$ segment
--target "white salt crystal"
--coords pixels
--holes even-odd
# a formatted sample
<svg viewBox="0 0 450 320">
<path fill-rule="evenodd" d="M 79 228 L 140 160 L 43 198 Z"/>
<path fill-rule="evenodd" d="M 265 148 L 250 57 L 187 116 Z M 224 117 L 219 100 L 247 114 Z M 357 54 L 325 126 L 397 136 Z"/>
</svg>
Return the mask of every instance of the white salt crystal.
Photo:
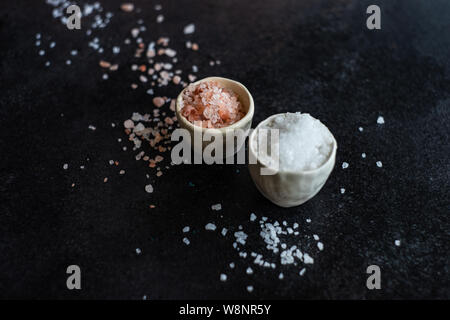
<svg viewBox="0 0 450 320">
<path fill-rule="evenodd" d="M 246 273 L 249 274 L 253 274 L 253 271 L 251 267 L 249 267 L 246 269 Z"/>
<path fill-rule="evenodd" d="M 349 164 L 347 162 L 343 162 L 342 164 L 342 168 L 345 169 L 349 167 Z"/>
<path fill-rule="evenodd" d="M 257 217 L 254 213 L 251 213 L 250 217 L 250 221 L 255 221 Z"/>
<path fill-rule="evenodd" d="M 164 20 L 164 16 L 161 14 L 157 16 L 156 21 L 158 23 L 162 23 Z"/>
<path fill-rule="evenodd" d="M 186 245 L 189 245 L 190 243 L 189 239 L 186 237 L 185 238 L 184 236 L 183 241 Z"/>
<path fill-rule="evenodd" d="M 251 293 L 251 291 L 252 293 L 254 289 L 253 286 L 249 285 L 248 287 L 247 285 L 247 291 Z"/>
<path fill-rule="evenodd" d="M 195 25 L 191 23 L 184 27 L 184 34 L 191 34 L 195 32 Z"/>
<path fill-rule="evenodd" d="M 279 167 L 281 171 L 302 171 L 315 169 L 319 167 L 327 161 L 331 153 L 333 142 L 332 135 L 326 126 L 321 123 L 320 121 L 305 113 L 296 112 L 283 114 L 274 117 L 271 121 L 260 127 L 257 135 L 255 135 L 256 145 L 267 146 L 267 150 L 279 148 Z M 276 155 L 268 155 L 264 150 L 260 150 L 257 155 L 270 167 L 276 166 L 278 160 Z M 268 132 L 267 129 L 279 129 L 279 141 L 275 141 L 272 147 L 272 140 L 269 134 L 263 134 Z"/>
<path fill-rule="evenodd" d="M 366 158 L 366 153 L 362 153 L 361 156 L 362 158 Z"/>
<path fill-rule="evenodd" d="M 228 230 L 226 229 L 228 228 L 223 228 L 221 232 L 221 233 L 224 237 L 226 235 Z"/>
<path fill-rule="evenodd" d="M 382 166 L 382 162 L 381 161 L 377 161 L 376 164 L 377 166 L 381 168 Z"/>
<path fill-rule="evenodd" d="M 306 253 L 305 252 L 303 256 L 304 260 L 304 263 L 307 264 L 312 264 L 314 263 L 314 259 L 311 257 Z"/>
<path fill-rule="evenodd" d="M 340 190 L 341 194 L 344 194 L 346 190 L 344 189 L 346 188 L 341 188 Z"/>
<path fill-rule="evenodd" d="M 363 132 L 364 129 L 361 127 L 358 128 L 360 132 Z"/>
<path fill-rule="evenodd" d="M 284 279 L 284 274 L 282 273 L 280 273 L 278 277 L 280 280 Z"/>
<path fill-rule="evenodd" d="M 306 268 L 303 268 L 299 273 L 300 276 L 303 276 L 306 271 Z"/>
<path fill-rule="evenodd" d="M 319 236 L 315 234 L 313 236 L 314 240 L 317 240 L 315 241 L 319 240 Z"/>
<path fill-rule="evenodd" d="M 227 280 L 227 275 L 225 274 L 221 274 L 220 276 L 220 280 L 223 281 L 223 282 Z"/>
<path fill-rule="evenodd" d="M 190 231 L 190 227 L 189 226 L 185 226 L 182 230 L 185 234 L 186 233 Z"/>
<path fill-rule="evenodd" d="M 154 190 L 152 185 L 150 184 L 149 184 L 145 186 L 145 191 L 148 193 L 152 193 L 153 191 Z"/>
<path fill-rule="evenodd" d="M 136 248 L 135 250 L 137 255 L 140 255 L 141 253 L 142 252 L 140 248 Z"/>
<path fill-rule="evenodd" d="M 68 169 L 68 164 L 67 163 L 63 165 L 63 169 L 66 170 Z"/>
<path fill-rule="evenodd" d="M 385 122 L 383 117 L 381 116 L 380 115 L 377 119 L 377 123 L 380 124 L 384 124 Z"/>
<path fill-rule="evenodd" d="M 212 231 L 216 230 L 216 225 L 212 223 L 209 223 L 205 225 L 205 229 L 207 230 L 211 230 Z"/>
<path fill-rule="evenodd" d="M 230 268 L 233 269 L 235 268 L 235 263 L 233 262 L 232 261 L 229 265 Z"/>
<path fill-rule="evenodd" d="M 92 125 L 89 125 L 88 128 L 89 129 L 93 131 L 97 130 L 96 129 L 96 127 Z"/>
<path fill-rule="evenodd" d="M 222 208 L 221 204 L 215 204 L 211 206 L 212 210 L 218 211 L 222 209 Z"/>
<path fill-rule="evenodd" d="M 395 240 L 395 244 L 396 246 L 400 246 L 401 245 L 401 241 L 399 240 Z"/>
<path fill-rule="evenodd" d="M 324 247 L 322 242 L 318 242 L 317 245 L 318 249 L 321 251 L 322 251 Z"/>
</svg>

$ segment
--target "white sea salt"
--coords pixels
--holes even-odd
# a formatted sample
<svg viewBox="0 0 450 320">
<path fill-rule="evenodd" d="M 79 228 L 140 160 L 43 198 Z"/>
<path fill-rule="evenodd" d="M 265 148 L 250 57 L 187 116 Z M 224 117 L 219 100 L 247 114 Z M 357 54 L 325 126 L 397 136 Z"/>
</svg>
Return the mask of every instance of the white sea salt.
<svg viewBox="0 0 450 320">
<path fill-rule="evenodd" d="M 304 263 L 307 264 L 312 264 L 314 263 L 314 259 L 311 257 L 306 253 L 303 254 Z"/>
<path fill-rule="evenodd" d="M 219 211 L 223 208 L 222 207 L 220 203 L 219 204 L 215 204 L 211 206 L 212 210 Z"/>
<path fill-rule="evenodd" d="M 186 233 L 190 231 L 190 227 L 188 226 L 186 226 L 182 229 L 183 233 Z"/>
<path fill-rule="evenodd" d="M 195 25 L 191 23 L 184 27 L 184 31 L 183 29 L 184 34 L 191 34 L 195 32 Z"/>
<path fill-rule="evenodd" d="M 253 293 L 254 287 L 250 285 L 248 286 L 247 287 L 247 291 L 251 293 L 252 291 Z"/>
<path fill-rule="evenodd" d="M 268 145 L 267 150 L 275 150 L 279 147 L 279 167 L 281 171 L 302 171 L 316 169 L 326 162 L 331 153 L 333 142 L 332 135 L 325 125 L 310 115 L 305 113 L 295 112 L 297 113 L 288 113 L 279 115 L 258 129 L 258 133 L 255 137 L 257 145 L 263 146 Z M 270 167 L 276 166 L 278 160 L 276 155 L 269 155 L 263 150 L 259 150 L 258 156 Z M 274 141 L 272 146 L 272 140 L 269 134 L 263 134 L 269 131 L 261 129 L 278 129 L 279 133 L 279 141 Z"/>
<path fill-rule="evenodd" d="M 221 275 L 220 273 L 220 280 L 224 282 L 225 281 L 227 280 L 227 275 L 222 273 Z"/>
<path fill-rule="evenodd" d="M 349 167 L 349 164 L 347 162 L 343 162 L 342 165 L 342 169 L 345 169 Z"/>
<path fill-rule="evenodd" d="M 303 276 L 306 271 L 306 268 L 304 268 L 300 270 L 299 275 L 302 276 Z"/>
<path fill-rule="evenodd" d="M 137 255 L 140 255 L 142 252 L 140 248 L 136 248 L 135 251 Z"/>
<path fill-rule="evenodd" d="M 253 269 L 250 267 L 249 266 L 246 270 L 246 273 L 250 275 L 251 274 L 253 274 Z"/>
<path fill-rule="evenodd" d="M 383 117 L 381 116 L 380 115 L 377 119 L 377 123 L 380 124 L 384 124 L 385 122 Z"/>
<path fill-rule="evenodd" d="M 223 228 L 221 232 L 222 235 L 225 236 L 226 236 L 228 230 L 226 229 L 228 228 Z"/>
<path fill-rule="evenodd" d="M 189 245 L 190 243 L 189 239 L 186 237 L 185 238 L 184 236 L 183 241 L 186 245 Z"/>
<path fill-rule="evenodd" d="M 346 190 L 344 189 L 346 188 L 340 188 L 341 195 L 342 194 L 344 194 Z"/>
<path fill-rule="evenodd" d="M 377 161 L 376 163 L 377 167 L 381 167 L 380 168 L 382 167 L 382 162 L 381 161 Z"/>
<path fill-rule="evenodd" d="M 205 230 L 209 230 L 212 231 L 216 230 L 216 225 L 212 223 L 209 223 L 205 225 Z"/>
<path fill-rule="evenodd" d="M 321 251 L 322 251 L 324 247 L 322 242 L 318 242 L 317 245 L 318 249 Z"/>
<path fill-rule="evenodd" d="M 250 217 L 250 221 L 252 221 L 252 222 L 256 220 L 257 216 L 253 213 L 251 213 Z"/>
<path fill-rule="evenodd" d="M 149 184 L 145 186 L 145 191 L 148 193 L 152 193 L 154 190 L 153 186 L 150 184 Z"/>
<path fill-rule="evenodd" d="M 395 244 L 396 246 L 400 246 L 401 245 L 401 241 L 399 240 L 395 240 Z"/>
<path fill-rule="evenodd" d="M 362 158 L 366 158 L 366 153 L 362 153 L 361 156 Z"/>
<path fill-rule="evenodd" d="M 233 262 L 232 261 L 229 265 L 230 268 L 233 269 L 235 268 L 235 263 Z"/>
<path fill-rule="evenodd" d="M 68 165 L 66 162 L 63 166 L 63 169 L 66 170 L 68 169 Z"/>
<path fill-rule="evenodd" d="M 284 279 L 284 274 L 283 273 L 279 273 L 278 279 L 279 278 L 280 280 Z"/>
</svg>

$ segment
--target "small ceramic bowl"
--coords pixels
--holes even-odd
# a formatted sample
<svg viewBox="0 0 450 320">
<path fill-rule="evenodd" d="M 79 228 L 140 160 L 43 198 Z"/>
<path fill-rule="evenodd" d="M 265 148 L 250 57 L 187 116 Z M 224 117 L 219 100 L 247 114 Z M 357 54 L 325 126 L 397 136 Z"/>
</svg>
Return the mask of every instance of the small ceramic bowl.
<svg viewBox="0 0 450 320">
<path fill-rule="evenodd" d="M 332 138 L 332 150 L 327 160 L 319 167 L 315 169 L 306 171 L 282 171 L 281 168 L 273 175 L 261 175 L 261 169 L 266 167 L 257 156 L 256 147 L 257 129 L 268 122 L 273 118 L 281 114 L 275 114 L 260 123 L 252 133 L 249 138 L 249 158 L 257 159 L 255 164 L 249 163 L 249 168 L 250 174 L 258 190 L 268 199 L 277 205 L 283 207 L 291 207 L 300 205 L 312 198 L 318 193 L 325 183 L 334 167 L 337 148 L 337 143 L 330 131 Z"/>
<path fill-rule="evenodd" d="M 176 115 L 181 128 L 187 129 L 189 131 L 191 138 L 191 147 L 194 148 L 194 132 L 203 134 L 202 136 L 207 132 L 213 135 L 221 134 L 223 138 L 224 149 L 225 151 L 226 135 L 227 133 L 236 129 L 250 130 L 254 113 L 254 104 L 253 99 L 250 93 L 244 85 L 236 81 L 230 79 L 219 77 L 208 77 L 195 82 L 194 86 L 205 81 L 216 81 L 224 87 L 231 90 L 238 95 L 241 105 L 246 113 L 243 118 L 229 126 L 221 128 L 205 128 L 195 125 L 186 119 L 181 113 L 181 106 L 182 96 L 186 88 L 181 91 L 176 100 Z M 211 142 L 209 141 L 203 141 L 202 146 L 202 152 Z M 236 153 L 242 145 L 235 147 L 234 152 Z"/>
</svg>

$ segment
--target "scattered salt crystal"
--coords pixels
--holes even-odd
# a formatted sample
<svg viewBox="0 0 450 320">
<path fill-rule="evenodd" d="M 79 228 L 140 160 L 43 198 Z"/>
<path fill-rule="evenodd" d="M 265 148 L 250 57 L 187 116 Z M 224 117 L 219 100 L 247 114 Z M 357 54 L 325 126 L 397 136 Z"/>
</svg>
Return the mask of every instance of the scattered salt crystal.
<svg viewBox="0 0 450 320">
<path fill-rule="evenodd" d="M 312 264 L 314 263 L 314 259 L 311 257 L 306 253 L 303 254 L 304 263 L 307 264 Z"/>
<path fill-rule="evenodd" d="M 66 64 L 69 65 L 71 65 L 71 60 L 66 60 Z"/>
<path fill-rule="evenodd" d="M 224 282 L 225 281 L 227 280 L 227 275 L 222 273 L 221 275 L 220 273 L 220 280 Z"/>
<path fill-rule="evenodd" d="M 315 234 L 313 236 L 314 240 L 317 240 L 315 241 L 319 240 L 319 236 Z"/>
<path fill-rule="evenodd" d="M 184 31 L 183 29 L 184 34 L 191 34 L 195 32 L 195 25 L 191 23 L 184 27 Z"/>
<path fill-rule="evenodd" d="M 164 20 L 164 16 L 161 14 L 157 16 L 156 21 L 158 23 L 162 23 Z"/>
<path fill-rule="evenodd" d="M 280 273 L 278 277 L 280 280 L 284 279 L 284 274 L 282 273 Z"/>
<path fill-rule="evenodd" d="M 190 231 L 190 227 L 188 226 L 186 226 L 182 229 L 183 233 L 186 233 Z"/>
<path fill-rule="evenodd" d="M 124 127 L 128 129 L 130 129 L 134 127 L 134 122 L 132 120 L 128 119 L 129 120 L 124 121 Z"/>
<path fill-rule="evenodd" d="M 152 193 L 154 190 L 152 185 L 150 184 L 149 184 L 145 186 L 145 191 L 148 193 Z"/>
<path fill-rule="evenodd" d="M 46 67 L 50 66 L 50 61 L 47 61 L 45 64 Z"/>
<path fill-rule="evenodd" d="M 116 46 L 115 46 L 112 48 L 113 54 L 117 54 L 120 53 L 120 47 Z"/>
<path fill-rule="evenodd" d="M 135 250 L 137 255 L 140 255 L 141 253 L 142 252 L 140 248 L 136 248 Z"/>
<path fill-rule="evenodd" d="M 215 204 L 211 206 L 211 209 L 216 211 L 220 211 L 222 208 L 221 204 L 219 203 L 220 204 Z"/>
<path fill-rule="evenodd" d="M 228 228 L 223 228 L 221 232 L 222 235 L 225 236 L 226 236 L 228 230 L 226 229 Z"/>
<path fill-rule="evenodd" d="M 158 4 L 154 6 L 154 8 L 156 11 L 160 11 L 162 8 L 163 7 L 159 4 Z"/>
<path fill-rule="evenodd" d="M 303 276 L 306 271 L 306 268 L 304 268 L 300 270 L 299 275 L 302 276 Z"/>
<path fill-rule="evenodd" d="M 103 74 L 102 78 L 103 80 L 107 80 L 109 78 L 108 74 L 104 73 L 106 74 Z"/>
<path fill-rule="evenodd" d="M 349 164 L 347 162 L 343 162 L 342 164 L 342 168 L 345 169 L 349 167 Z"/>
<path fill-rule="evenodd" d="M 50 48 L 54 48 L 56 44 L 56 43 L 52 41 L 53 42 L 50 42 L 49 46 Z"/>
<path fill-rule="evenodd" d="M 381 116 L 380 115 L 377 119 L 377 123 L 380 124 L 384 124 L 385 122 L 383 117 Z"/>
<path fill-rule="evenodd" d="M 318 242 L 317 245 L 318 249 L 321 251 L 322 251 L 324 247 L 322 242 Z"/>
<path fill-rule="evenodd" d="M 401 245 L 401 241 L 399 240 L 395 240 L 395 244 L 396 246 L 400 246 Z"/>
<path fill-rule="evenodd" d="M 376 164 L 377 166 L 381 168 L 382 166 L 382 162 L 381 161 L 377 161 Z"/>
<path fill-rule="evenodd" d="M 249 267 L 246 269 L 246 273 L 249 274 L 253 274 L 253 271 L 251 267 Z"/>
<path fill-rule="evenodd" d="M 134 9 L 134 4 L 132 3 L 124 3 L 120 5 L 121 10 L 125 12 L 132 12 Z"/>
<path fill-rule="evenodd" d="M 92 125 L 89 125 L 88 128 L 89 129 L 93 131 L 97 130 L 96 129 L 96 127 Z"/>
<path fill-rule="evenodd" d="M 78 51 L 76 50 L 71 50 L 70 54 L 73 56 L 76 56 L 78 53 Z"/>
<path fill-rule="evenodd" d="M 185 238 L 184 236 L 183 241 L 186 245 L 189 245 L 190 243 L 189 239 L 186 237 Z"/>
<path fill-rule="evenodd" d="M 67 163 L 63 165 L 63 169 L 66 170 L 68 169 L 68 164 Z"/>
<path fill-rule="evenodd" d="M 45 54 L 45 50 L 39 50 L 39 55 L 43 56 Z"/>
<path fill-rule="evenodd" d="M 257 217 L 254 213 L 251 213 L 250 217 L 250 221 L 255 221 Z"/>
<path fill-rule="evenodd" d="M 208 223 L 207 225 L 206 223 L 205 229 L 208 230 L 212 231 L 216 230 L 216 225 L 212 223 Z"/>
<path fill-rule="evenodd" d="M 114 164 L 114 160 L 109 160 L 109 164 L 112 165 Z"/>
<path fill-rule="evenodd" d="M 306 221 L 308 223 L 312 222 L 311 221 L 311 219 L 307 218 Z"/>
<path fill-rule="evenodd" d="M 154 105 L 159 108 L 160 107 L 161 107 L 165 104 L 165 100 L 161 97 L 154 97 L 153 100 L 152 99 Z"/>
<path fill-rule="evenodd" d="M 125 174 L 125 170 L 120 170 L 119 173 L 121 175 Z"/>
<path fill-rule="evenodd" d="M 253 293 L 254 287 L 250 285 L 248 286 L 247 287 L 247 291 L 251 293 L 252 291 Z"/>
<path fill-rule="evenodd" d="M 366 153 L 362 153 L 361 156 L 362 158 L 366 158 Z"/>
<path fill-rule="evenodd" d="M 233 262 L 232 261 L 229 265 L 230 268 L 233 269 L 235 268 L 235 263 Z"/>
<path fill-rule="evenodd" d="M 341 194 L 344 194 L 346 190 L 344 189 L 346 188 L 341 188 L 340 190 Z"/>
<path fill-rule="evenodd" d="M 360 127 L 358 128 L 360 132 L 363 132 L 363 127 Z"/>
</svg>

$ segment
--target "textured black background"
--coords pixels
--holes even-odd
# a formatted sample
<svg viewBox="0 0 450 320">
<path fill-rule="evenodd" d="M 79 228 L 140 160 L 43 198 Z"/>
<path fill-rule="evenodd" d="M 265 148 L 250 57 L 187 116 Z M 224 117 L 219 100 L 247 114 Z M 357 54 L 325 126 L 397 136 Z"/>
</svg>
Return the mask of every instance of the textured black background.
<svg viewBox="0 0 450 320">
<path fill-rule="evenodd" d="M 178 53 L 184 70 L 197 63 L 200 76 L 220 75 L 243 82 L 253 95 L 256 107 L 254 125 L 273 113 L 292 111 L 308 112 L 325 122 L 339 143 L 336 167 L 320 194 L 300 207 L 282 209 L 265 200 L 256 190 L 245 166 L 176 166 L 159 178 L 142 162 L 135 161 L 133 151 L 122 152 L 122 145 L 130 146 L 120 124 L 134 112 L 150 112 L 152 98 L 141 89 L 134 91 L 129 88 L 137 76 L 130 71 L 132 52 L 121 45 L 120 69 L 104 82 L 98 62 L 102 56 L 88 48 L 84 30 L 70 31 L 51 17 L 51 8 L 42 1 L 3 1 L 0 11 L 1 102 L 0 106 L 0 298 L 112 298 L 141 299 L 144 294 L 151 299 L 218 298 L 450 298 L 449 251 L 449 215 L 450 5 L 449 1 L 228 1 L 163 1 L 164 25 L 155 24 L 154 1 L 134 1 L 143 12 L 125 15 L 118 10 L 120 1 L 104 1 L 103 7 L 116 13 L 110 25 L 96 35 L 110 45 L 121 42 L 140 16 L 149 28 L 145 41 L 167 34 Z M 300 222 L 302 232 L 319 234 L 325 247 L 302 278 L 296 268 L 278 268 L 277 272 L 256 268 L 252 277 L 244 273 L 247 265 L 232 248 L 232 233 L 225 238 L 203 229 L 206 222 L 215 221 L 219 228 L 242 225 L 250 237 L 258 237 L 258 225 L 247 220 L 251 212 L 281 221 Z M 382 31 L 368 31 L 365 26 L 365 10 L 372 2 L 382 7 Z M 67 265 L 78 264 L 82 270 L 82 291 L 68 291 L 65 286 Z M 377 263 L 382 269 L 382 290 L 366 290 L 366 266 Z M 193 21 L 198 29 L 192 37 L 201 46 L 198 53 L 182 51 L 185 37 L 181 27 Z M 37 31 L 57 42 L 55 49 L 42 58 L 34 44 Z M 150 195 L 143 192 L 148 172 L 156 191 Z M 191 225 L 189 248 L 182 243 L 184 225 Z M 116 167 L 108 166 L 108 159 L 116 159 L 127 174 L 120 176 Z M 156 92 L 174 97 L 179 89 L 172 87 Z M 221 66 L 208 67 L 209 59 L 221 59 Z M 210 211 L 213 203 L 223 203 L 221 212 Z M 384 115 L 385 126 L 376 125 L 377 115 Z M 231 272 L 226 265 L 233 260 L 238 266 Z M 220 272 L 229 274 L 226 282 L 219 281 Z M 256 288 L 250 295 L 245 288 L 250 283 Z M 283 282 L 277 279 L 278 271 L 286 273 Z M 77 57 L 70 57 L 70 49 L 79 49 Z M 349 169 L 341 170 L 343 160 L 350 163 Z M 86 129 L 91 123 L 97 127 L 96 132 Z M 69 171 L 62 170 L 63 163 L 70 163 Z M 379 159 L 384 163 L 381 169 L 374 164 Z M 395 238 L 403 242 L 399 248 L 394 245 Z M 139 256 L 134 253 L 137 246 L 144 252 Z M 49 69 L 44 67 L 45 60 L 52 60 Z M 310 225 L 303 223 L 307 217 L 313 219 Z M 71 67 L 63 62 L 72 58 Z"/>
</svg>

